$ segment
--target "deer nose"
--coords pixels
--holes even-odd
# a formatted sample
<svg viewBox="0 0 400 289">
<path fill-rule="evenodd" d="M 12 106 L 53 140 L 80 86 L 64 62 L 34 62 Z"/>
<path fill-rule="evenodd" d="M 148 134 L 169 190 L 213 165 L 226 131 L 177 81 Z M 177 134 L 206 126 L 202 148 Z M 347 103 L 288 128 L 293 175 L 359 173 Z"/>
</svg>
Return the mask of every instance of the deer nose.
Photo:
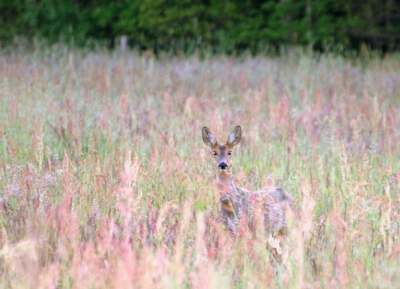
<svg viewBox="0 0 400 289">
<path fill-rule="evenodd" d="M 227 163 L 223 162 L 221 162 L 220 164 L 219 162 L 218 168 L 221 170 L 226 170 L 228 167 Z"/>
</svg>

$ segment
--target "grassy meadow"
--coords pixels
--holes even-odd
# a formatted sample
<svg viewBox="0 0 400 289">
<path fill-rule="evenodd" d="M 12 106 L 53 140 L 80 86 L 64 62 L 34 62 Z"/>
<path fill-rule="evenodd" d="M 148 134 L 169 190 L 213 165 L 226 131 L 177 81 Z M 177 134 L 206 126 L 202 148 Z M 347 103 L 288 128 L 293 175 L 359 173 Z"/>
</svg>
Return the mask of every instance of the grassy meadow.
<svg viewBox="0 0 400 289">
<path fill-rule="evenodd" d="M 380 58 L 366 53 L 355 59 L 293 51 L 279 58 L 214 56 L 164 57 L 157 59 L 148 53 L 75 50 L 57 46 L 29 51 L 0 51 L 0 288 L 7 288 L 378 288 L 400 287 L 400 58 L 397 54 Z M 295 197 L 295 213 L 288 211 L 289 233 L 282 243 L 281 261 L 277 263 L 266 248 L 267 238 L 259 227 L 253 236 L 244 225 L 238 238 L 232 238 L 217 222 L 219 200 L 216 185 L 216 172 L 209 149 L 201 141 L 201 128 L 206 125 L 224 142 L 236 125 L 242 125 L 243 139 L 233 153 L 235 185 L 254 190 L 270 186 L 282 186 Z"/>
</svg>

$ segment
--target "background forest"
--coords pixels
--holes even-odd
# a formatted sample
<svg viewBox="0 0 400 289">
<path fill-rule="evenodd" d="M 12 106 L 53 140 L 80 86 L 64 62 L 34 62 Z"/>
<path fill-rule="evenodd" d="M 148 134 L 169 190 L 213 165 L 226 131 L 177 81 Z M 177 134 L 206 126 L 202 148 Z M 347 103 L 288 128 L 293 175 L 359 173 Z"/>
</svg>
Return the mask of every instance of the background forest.
<svg viewBox="0 0 400 289">
<path fill-rule="evenodd" d="M 268 0 L 264 1 L 246 0 L 219 1 L 215 0 L 118 0 L 111 1 L 99 0 L 18 0 L 14 1 L 0 0 L 0 41 L 4 44 L 15 40 L 15 36 L 22 36 L 26 39 L 43 39 L 51 43 L 60 41 L 81 45 L 96 41 L 101 41 L 112 47 L 119 36 L 126 35 L 131 46 L 142 49 L 191 52 L 198 48 L 227 53 L 246 50 L 256 53 L 278 48 L 284 45 L 309 45 L 318 50 L 358 50 L 364 43 L 368 47 L 386 52 L 400 48 L 400 0 L 368 0 L 364 1 L 350 0 Z"/>
</svg>

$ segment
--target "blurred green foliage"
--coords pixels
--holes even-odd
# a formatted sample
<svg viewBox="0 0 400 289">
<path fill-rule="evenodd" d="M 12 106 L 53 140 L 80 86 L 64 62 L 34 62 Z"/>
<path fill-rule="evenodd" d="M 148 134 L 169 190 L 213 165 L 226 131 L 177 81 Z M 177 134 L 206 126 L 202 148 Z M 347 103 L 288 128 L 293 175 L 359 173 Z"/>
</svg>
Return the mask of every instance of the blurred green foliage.
<svg viewBox="0 0 400 289">
<path fill-rule="evenodd" d="M 283 45 L 309 45 L 318 50 L 333 49 L 359 49 L 364 44 L 374 49 L 390 51 L 400 48 L 400 0 L 368 0 L 364 1 L 350 0 L 232 0 L 228 1 L 208 0 L 116 0 L 112 1 L 100 0 L 0 0 L 0 42 L 4 44 L 11 43 L 17 36 L 30 40 L 37 38 L 52 43 L 60 41 L 84 46 L 92 40 L 105 42 L 112 47 L 119 36 L 127 35 L 130 45 L 143 49 L 191 52 L 197 48 L 228 53 L 246 50 L 256 53 L 271 48 L 278 48 Z"/>
</svg>

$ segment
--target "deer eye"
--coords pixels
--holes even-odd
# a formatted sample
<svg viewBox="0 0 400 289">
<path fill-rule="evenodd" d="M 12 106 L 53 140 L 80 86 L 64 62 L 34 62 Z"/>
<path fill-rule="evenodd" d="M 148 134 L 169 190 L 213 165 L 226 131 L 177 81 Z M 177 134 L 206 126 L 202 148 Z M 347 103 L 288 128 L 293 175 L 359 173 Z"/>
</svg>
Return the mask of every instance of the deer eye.
<svg viewBox="0 0 400 289">
<path fill-rule="evenodd" d="M 229 151 L 228 154 L 230 157 L 232 155 L 232 151 Z"/>
<path fill-rule="evenodd" d="M 213 155 L 216 156 L 219 154 L 215 151 L 213 151 Z"/>
</svg>

